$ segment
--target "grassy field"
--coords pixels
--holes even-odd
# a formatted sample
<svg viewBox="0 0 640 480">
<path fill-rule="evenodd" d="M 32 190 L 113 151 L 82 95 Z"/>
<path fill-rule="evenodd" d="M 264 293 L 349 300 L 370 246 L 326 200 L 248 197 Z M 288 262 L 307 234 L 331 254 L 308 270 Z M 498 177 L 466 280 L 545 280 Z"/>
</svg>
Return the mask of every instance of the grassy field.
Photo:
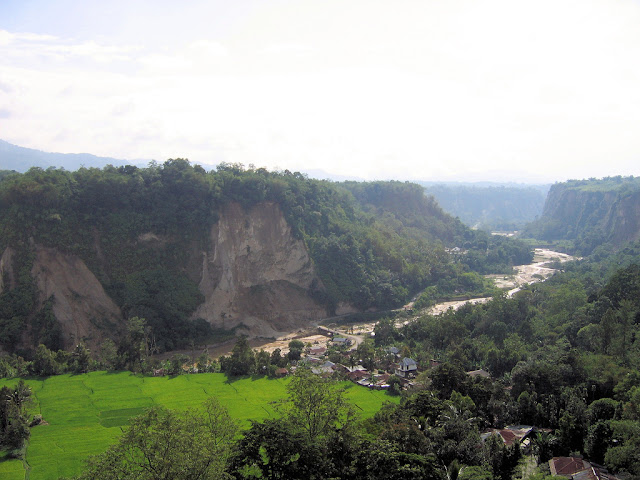
<svg viewBox="0 0 640 480">
<path fill-rule="evenodd" d="M 252 421 L 277 416 L 276 407 L 279 400 L 286 397 L 286 379 L 244 378 L 230 382 L 224 374 L 204 374 L 154 378 L 137 376 L 127 372 L 114 373 L 94 372 L 89 374 L 55 376 L 44 379 L 25 380 L 32 389 L 34 400 L 30 410 L 33 414 L 40 413 L 48 424 L 32 428 L 26 458 L 26 466 L 22 461 L 0 458 L 0 479 L 5 480 L 50 480 L 79 473 L 87 456 L 104 451 L 118 436 L 130 417 L 140 414 L 148 407 L 158 405 L 176 409 L 197 408 L 210 396 L 216 396 L 229 410 L 230 414 L 245 427 Z M 364 418 L 372 416 L 385 401 L 398 400 L 379 391 L 373 391 L 345 382 L 346 395 Z M 14 386 L 17 380 L 0 380 L 0 386 Z"/>
</svg>

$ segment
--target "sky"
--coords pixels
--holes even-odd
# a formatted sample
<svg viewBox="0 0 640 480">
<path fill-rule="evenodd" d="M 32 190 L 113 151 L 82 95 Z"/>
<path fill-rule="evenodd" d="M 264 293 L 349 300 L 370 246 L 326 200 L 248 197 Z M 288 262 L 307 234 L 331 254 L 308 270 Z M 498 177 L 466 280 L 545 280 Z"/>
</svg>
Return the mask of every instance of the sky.
<svg viewBox="0 0 640 480">
<path fill-rule="evenodd" d="M 640 0 L 415 0 L 171 0 L 0 0 L 0 139 L 28 148 L 65 153 L 87 153 L 118 158 L 163 160 L 180 157 L 199 164 L 238 163 L 276 170 L 319 171 L 364 179 L 488 181 L 538 183 L 614 175 L 640 175 Z"/>
</svg>

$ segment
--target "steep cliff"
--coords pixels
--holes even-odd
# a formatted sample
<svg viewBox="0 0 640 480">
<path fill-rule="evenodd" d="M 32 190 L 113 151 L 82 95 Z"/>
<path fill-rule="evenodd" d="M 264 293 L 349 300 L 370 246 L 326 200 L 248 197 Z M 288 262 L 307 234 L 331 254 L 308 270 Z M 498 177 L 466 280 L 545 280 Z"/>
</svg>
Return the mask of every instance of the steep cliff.
<svg viewBox="0 0 640 480">
<path fill-rule="evenodd" d="M 583 253 L 588 253 L 601 244 L 608 243 L 615 247 L 640 239 L 640 179 L 616 177 L 596 180 L 571 181 L 553 185 L 549 191 L 541 218 L 529 225 L 525 231 L 529 235 L 548 240 L 566 239 L 574 241 L 577 249 Z"/>
<path fill-rule="evenodd" d="M 204 300 L 190 316 L 194 319 L 203 319 L 213 326 L 227 330 L 235 329 L 251 335 L 270 336 L 306 325 L 328 315 L 327 309 L 312 296 L 324 290 L 303 241 L 295 238 L 279 206 L 272 202 L 264 202 L 247 209 L 236 203 L 226 205 L 219 213 L 219 220 L 211 228 L 207 242 L 195 242 L 187 255 L 182 255 L 183 263 L 175 266 L 196 282 Z M 79 256 L 35 244 L 31 248 L 33 255 L 31 271 L 36 297 L 31 316 L 37 315 L 47 302 L 61 329 L 63 347 L 69 348 L 80 340 L 95 347 L 107 336 L 116 337 L 123 332 L 126 314 L 108 294 L 96 275 Z M 120 245 L 122 249 L 151 249 L 161 255 L 177 247 L 175 239 L 148 232 L 139 236 L 134 243 Z M 16 284 L 13 262 L 16 253 L 8 246 L 0 259 L 0 292 L 11 290 Z M 102 234 L 93 230 L 92 246 L 99 271 L 109 270 L 109 259 L 101 252 Z M 23 333 L 25 344 L 30 333 L 26 329 Z"/>
<path fill-rule="evenodd" d="M 228 329 L 241 326 L 250 333 L 258 335 L 271 335 L 279 331 L 289 330 L 326 316 L 328 312 L 311 297 L 312 290 L 322 290 L 322 285 L 315 273 L 311 259 L 303 242 L 294 238 L 280 208 L 271 202 L 256 205 L 247 211 L 237 204 L 230 204 L 222 210 L 218 223 L 212 226 L 210 236 L 210 248 L 202 253 L 199 287 L 205 299 L 192 316 L 205 319 L 213 325 Z"/>
</svg>

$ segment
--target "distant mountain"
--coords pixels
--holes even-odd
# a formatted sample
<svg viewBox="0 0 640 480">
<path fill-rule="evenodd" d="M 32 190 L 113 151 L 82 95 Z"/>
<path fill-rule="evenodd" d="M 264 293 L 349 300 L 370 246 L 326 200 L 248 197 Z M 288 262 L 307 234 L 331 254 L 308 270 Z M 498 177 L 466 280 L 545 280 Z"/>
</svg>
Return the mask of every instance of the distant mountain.
<svg viewBox="0 0 640 480">
<path fill-rule="evenodd" d="M 516 230 L 537 218 L 542 212 L 549 185 L 531 185 L 511 183 L 505 184 L 488 182 L 476 183 L 450 183 L 418 182 L 424 187 L 427 194 L 433 196 L 444 210 L 457 217 L 467 225 L 488 230 Z"/>
<path fill-rule="evenodd" d="M 145 160 L 135 160 L 131 161 L 106 157 L 101 157 L 86 153 L 73 154 L 53 153 L 22 147 L 0 140 L 0 170 L 14 170 L 18 172 L 25 172 L 32 167 L 39 167 L 45 169 L 51 167 L 63 168 L 69 171 L 74 171 L 83 166 L 88 168 L 91 167 L 101 168 L 110 164 L 115 166 L 130 165 L 144 166 L 149 162 Z"/>
</svg>

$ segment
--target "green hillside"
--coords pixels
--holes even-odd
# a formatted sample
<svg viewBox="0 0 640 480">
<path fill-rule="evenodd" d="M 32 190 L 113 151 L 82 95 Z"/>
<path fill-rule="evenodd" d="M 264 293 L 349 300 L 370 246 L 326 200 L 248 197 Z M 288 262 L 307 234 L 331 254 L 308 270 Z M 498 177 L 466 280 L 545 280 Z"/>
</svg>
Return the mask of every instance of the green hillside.
<svg viewBox="0 0 640 480">
<path fill-rule="evenodd" d="M 54 350 L 61 347 L 59 328 L 48 304 L 38 306 L 32 273 L 34 244 L 81 258 L 126 317 L 143 316 L 152 327 L 162 350 L 182 348 L 195 338 L 207 335 L 207 323 L 190 318 L 202 299 L 191 270 L 201 262 L 201 253 L 211 243 L 210 232 L 224 206 L 234 202 L 246 208 L 267 201 L 280 206 L 295 237 L 304 241 L 323 287 L 312 286 L 307 293 L 331 313 L 339 303 L 348 303 L 363 311 L 396 308 L 427 287 L 438 285 L 440 291 L 453 293 L 465 288 L 454 280 L 464 272 L 496 273 L 509 271 L 512 265 L 529 262 L 532 254 L 526 245 L 471 230 L 445 212 L 415 184 L 397 182 L 351 183 L 343 184 L 310 179 L 299 173 L 277 172 L 224 164 L 211 173 L 180 158 L 142 168 L 131 166 L 81 169 L 74 171 L 33 168 L 23 174 L 10 174 L 0 181 L 0 252 L 12 246 L 14 276 L 0 295 L 0 340 L 4 349 L 14 350 L 25 329 L 30 332 L 29 345 L 43 343 Z M 153 244 L 138 241 L 140 236 L 153 234 L 162 240 Z M 453 257 L 445 249 L 459 246 L 466 254 Z"/>
<path fill-rule="evenodd" d="M 40 379 L 29 379 L 26 383 L 31 387 L 35 401 L 30 409 L 34 414 L 39 413 L 48 424 L 32 427 L 26 457 L 30 480 L 47 479 L 76 475 L 81 471 L 87 456 L 100 453 L 116 440 L 130 417 L 138 415 L 151 406 L 159 405 L 174 409 L 198 408 L 210 396 L 215 396 L 246 429 L 251 421 L 277 417 L 277 405 L 286 395 L 287 379 L 246 378 L 230 381 L 222 374 L 181 375 L 176 377 L 142 377 L 126 372 L 116 373 L 94 372 L 82 375 L 63 375 Z M 377 412 L 384 402 L 398 400 L 382 392 L 370 390 L 345 381 L 346 396 L 356 407 L 362 418 L 369 418 Z M 21 460 L 0 460 L 0 477 L 4 480 L 25 479 L 25 471 Z M 18 379 L 0 380 L 0 386 L 14 386 Z"/>
</svg>

